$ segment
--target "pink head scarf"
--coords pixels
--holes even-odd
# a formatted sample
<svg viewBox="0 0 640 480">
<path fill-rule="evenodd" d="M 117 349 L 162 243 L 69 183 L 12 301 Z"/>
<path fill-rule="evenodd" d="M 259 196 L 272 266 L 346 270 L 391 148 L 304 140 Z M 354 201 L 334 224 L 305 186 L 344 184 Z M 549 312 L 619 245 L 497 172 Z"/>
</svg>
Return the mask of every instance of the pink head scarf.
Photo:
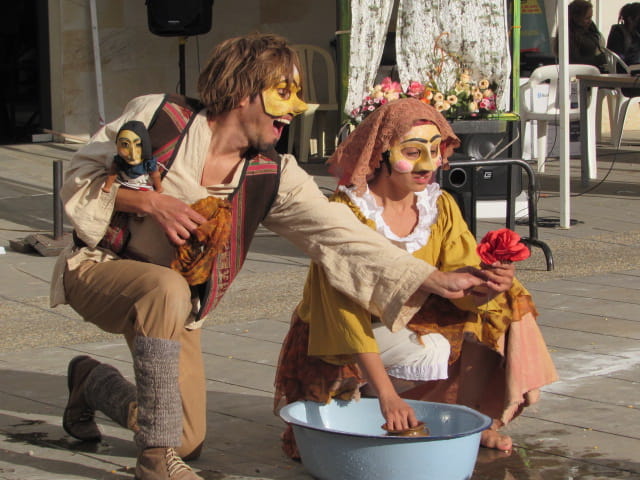
<svg viewBox="0 0 640 480">
<path fill-rule="evenodd" d="M 437 126 L 442 137 L 441 149 L 443 165 L 442 169 L 448 169 L 448 159 L 455 149 L 460 145 L 460 141 L 445 118 L 432 106 L 413 98 L 404 98 L 392 101 L 378 108 L 366 117 L 337 149 L 328 161 L 329 171 L 338 178 L 340 185 L 355 185 L 357 193 L 362 193 L 365 189 L 367 182 L 375 170 L 379 167 L 382 160 L 382 154 L 387 151 L 396 143 L 415 125 L 419 123 L 430 122 Z"/>
</svg>

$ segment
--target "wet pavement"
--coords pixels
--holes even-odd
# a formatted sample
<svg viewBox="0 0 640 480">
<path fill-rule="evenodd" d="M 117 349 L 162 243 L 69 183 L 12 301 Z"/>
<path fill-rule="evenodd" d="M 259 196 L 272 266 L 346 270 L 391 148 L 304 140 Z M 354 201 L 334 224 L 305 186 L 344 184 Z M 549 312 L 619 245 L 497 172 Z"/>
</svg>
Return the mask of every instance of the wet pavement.
<svg viewBox="0 0 640 480">
<path fill-rule="evenodd" d="M 519 275 L 533 295 L 540 312 L 539 322 L 562 380 L 543 389 L 542 401 L 530 407 L 507 428 L 517 446 L 509 455 L 481 448 L 472 480 L 640 479 L 640 172 L 640 142 L 616 152 L 603 146 L 599 147 L 598 179 L 587 192 L 579 183 L 578 160 L 572 161 L 572 229 L 556 229 L 559 212 L 557 162 L 550 162 L 545 175 L 539 177 L 541 189 L 537 212 L 542 221 L 539 236 L 552 250 L 556 268 L 548 273 L 541 250 L 534 248 L 532 257 L 518 265 Z M 0 480 L 71 479 L 132 479 L 135 449 L 128 432 L 101 418 L 104 440 L 98 444 L 78 443 L 63 432 L 60 416 L 66 400 L 66 365 L 73 356 L 87 353 L 116 366 L 132 379 L 131 359 L 124 341 L 81 321 L 69 307 L 48 308 L 49 277 L 55 259 L 32 252 L 22 253 L 11 250 L 9 244 L 32 234 L 48 235 L 53 231 L 51 185 L 53 159 L 66 162 L 76 147 L 66 144 L 0 146 L 0 244 L 7 253 L 0 255 L 0 427 Z M 280 344 L 287 330 L 290 314 L 299 299 L 309 260 L 284 240 L 260 229 L 243 270 L 212 318 L 208 319 L 203 332 L 208 398 L 208 435 L 202 457 L 191 465 L 207 480 L 280 479 L 310 479 L 303 466 L 282 456 L 278 438 L 284 424 L 272 413 L 272 384 Z M 330 190 L 334 183 L 318 164 L 306 166 L 321 186 Z M 478 233 L 504 226 L 501 220 L 479 221 Z M 517 230 L 525 236 L 527 225 L 518 225 Z"/>
</svg>

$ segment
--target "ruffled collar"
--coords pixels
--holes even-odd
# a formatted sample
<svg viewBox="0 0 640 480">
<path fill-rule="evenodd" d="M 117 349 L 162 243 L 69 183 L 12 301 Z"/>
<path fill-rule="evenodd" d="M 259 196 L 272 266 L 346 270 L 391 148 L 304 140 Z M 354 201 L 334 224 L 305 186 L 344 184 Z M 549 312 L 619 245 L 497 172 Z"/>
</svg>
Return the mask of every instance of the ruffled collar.
<svg viewBox="0 0 640 480">
<path fill-rule="evenodd" d="M 426 245 L 430 236 L 430 228 L 436 221 L 438 214 L 437 201 L 442 192 L 437 182 L 428 185 L 426 189 L 420 192 L 416 192 L 416 204 L 418 211 L 418 222 L 415 228 L 409 235 L 402 237 L 395 234 L 384 221 L 383 216 L 384 207 L 378 205 L 368 186 L 361 196 L 357 195 L 354 187 L 339 186 L 338 190 L 346 194 L 349 198 L 358 208 L 365 217 L 375 223 L 377 231 L 395 244 L 411 253 L 415 252 Z"/>
</svg>

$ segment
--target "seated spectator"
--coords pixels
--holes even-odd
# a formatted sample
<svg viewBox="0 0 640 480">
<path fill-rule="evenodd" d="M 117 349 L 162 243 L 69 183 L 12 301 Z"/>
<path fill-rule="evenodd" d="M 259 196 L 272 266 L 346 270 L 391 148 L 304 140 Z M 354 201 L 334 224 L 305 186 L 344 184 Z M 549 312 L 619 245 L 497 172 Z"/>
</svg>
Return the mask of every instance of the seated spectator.
<svg viewBox="0 0 640 480">
<path fill-rule="evenodd" d="M 603 48 L 605 45 L 604 38 L 592 20 L 593 14 L 593 6 L 588 0 L 574 0 L 568 5 L 569 25 L 569 63 L 574 64 L 583 64 L 594 65 L 604 72 L 607 61 Z"/>
<path fill-rule="evenodd" d="M 618 24 L 612 25 L 607 41 L 607 48 L 618 54 L 627 65 L 636 64 L 640 64 L 640 2 L 634 2 L 623 5 L 619 13 Z M 623 72 L 623 68 L 619 67 L 619 72 Z"/>
</svg>

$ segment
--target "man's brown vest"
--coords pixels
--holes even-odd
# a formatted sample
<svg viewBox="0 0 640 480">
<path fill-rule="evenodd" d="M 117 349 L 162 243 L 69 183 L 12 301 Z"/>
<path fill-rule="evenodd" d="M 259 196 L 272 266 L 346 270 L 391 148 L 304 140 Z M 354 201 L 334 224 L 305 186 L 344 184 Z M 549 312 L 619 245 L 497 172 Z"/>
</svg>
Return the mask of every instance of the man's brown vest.
<svg viewBox="0 0 640 480">
<path fill-rule="evenodd" d="M 201 307 L 196 319 L 204 317 L 209 311 L 217 305 L 244 263 L 250 244 L 261 221 L 266 217 L 277 195 L 281 170 L 281 161 L 278 154 L 273 150 L 266 153 L 248 152 L 245 157 L 244 169 L 238 186 L 226 199 L 231 203 L 232 223 L 229 244 L 214 260 L 211 275 L 206 283 L 192 287 L 201 299 Z M 153 155 L 160 165 L 163 178 L 171 167 L 186 133 L 202 106 L 197 100 L 177 95 L 166 95 L 163 101 L 150 122 L 148 128 L 151 139 Z M 107 233 L 99 245 L 127 258 L 126 246 L 129 234 L 127 226 L 128 216 L 116 212 Z"/>
</svg>

